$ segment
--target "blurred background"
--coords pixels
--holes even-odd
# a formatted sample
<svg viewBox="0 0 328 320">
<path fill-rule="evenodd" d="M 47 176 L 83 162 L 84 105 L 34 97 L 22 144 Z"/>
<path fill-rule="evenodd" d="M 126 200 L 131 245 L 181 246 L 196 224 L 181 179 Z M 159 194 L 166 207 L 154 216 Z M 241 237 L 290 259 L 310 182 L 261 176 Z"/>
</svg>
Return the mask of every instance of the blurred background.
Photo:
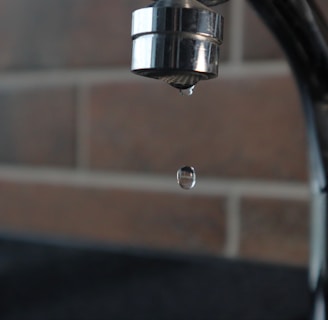
<svg viewBox="0 0 328 320">
<path fill-rule="evenodd" d="M 216 8 L 225 16 L 225 40 L 222 46 L 220 76 L 218 80 L 205 81 L 196 86 L 193 97 L 181 96 L 178 91 L 159 81 L 143 79 L 130 73 L 131 42 L 130 33 L 132 11 L 150 4 L 149 0 L 0 0 L 0 232 L 5 233 L 30 235 L 181 252 L 198 253 L 306 266 L 308 258 L 309 197 L 305 130 L 299 96 L 284 55 L 270 33 L 244 0 L 233 0 Z M 195 166 L 197 174 L 197 186 L 191 191 L 181 190 L 176 182 L 176 171 L 183 165 Z M 328 1 L 321 0 L 317 2 L 328 15 Z"/>
</svg>

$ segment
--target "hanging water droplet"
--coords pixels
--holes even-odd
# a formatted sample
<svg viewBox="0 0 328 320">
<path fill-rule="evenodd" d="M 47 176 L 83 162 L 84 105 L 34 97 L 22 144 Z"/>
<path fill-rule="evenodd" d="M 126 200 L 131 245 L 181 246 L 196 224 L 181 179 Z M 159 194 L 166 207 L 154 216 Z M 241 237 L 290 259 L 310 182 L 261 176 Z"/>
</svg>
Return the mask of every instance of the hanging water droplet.
<svg viewBox="0 0 328 320">
<path fill-rule="evenodd" d="M 192 189 L 195 186 L 196 182 L 196 176 L 195 169 L 192 167 L 188 166 L 184 166 L 177 171 L 177 181 L 181 188 L 188 190 Z"/>
<path fill-rule="evenodd" d="M 184 96 L 191 96 L 193 93 L 193 91 L 195 87 L 195 85 L 192 86 L 186 89 L 180 89 L 180 94 Z"/>
</svg>

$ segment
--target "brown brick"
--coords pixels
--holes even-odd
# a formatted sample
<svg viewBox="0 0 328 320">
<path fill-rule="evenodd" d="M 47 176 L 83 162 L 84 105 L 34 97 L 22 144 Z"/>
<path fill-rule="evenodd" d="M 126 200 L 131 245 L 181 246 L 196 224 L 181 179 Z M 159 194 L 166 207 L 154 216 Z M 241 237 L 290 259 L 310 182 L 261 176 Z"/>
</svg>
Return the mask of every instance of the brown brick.
<svg viewBox="0 0 328 320">
<path fill-rule="evenodd" d="M 326 0 L 317 0 L 316 2 L 322 12 L 324 16 L 326 21 L 328 21 L 328 4 Z"/>
<path fill-rule="evenodd" d="M 99 66 L 114 64 L 129 64 L 131 47 L 130 41 L 131 12 L 135 9 L 149 3 L 148 1 L 136 0 L 115 1 L 101 0 L 31 0 L 27 2 L 23 0 L 2 0 L 0 6 L 0 35 L 1 39 L 0 50 L 0 67 L 4 69 L 56 67 Z"/>
<path fill-rule="evenodd" d="M 246 258 L 304 265 L 308 263 L 309 240 L 309 205 L 306 201 L 267 199 L 248 198 L 243 200 L 241 216 L 242 221 L 241 226 L 241 256 Z"/>
<path fill-rule="evenodd" d="M 277 41 L 267 27 L 259 17 L 251 6 L 247 5 L 245 10 L 244 27 L 244 41 L 243 45 L 244 55 L 244 59 L 249 60 L 284 59 L 284 55 Z"/>
<path fill-rule="evenodd" d="M 134 10 L 149 5 L 152 0 L 126 0 L 122 1 L 94 0 L 31 0 L 27 1 L 21 0 L 2 0 L 0 6 L 0 36 L 1 40 L 0 47 L 0 69 L 16 69 L 80 67 L 103 67 L 115 65 L 130 65 L 131 47 L 131 15 Z"/>
<path fill-rule="evenodd" d="M 0 90 L 0 162 L 4 163 L 17 164 L 49 165 L 72 166 L 75 162 L 75 104 L 74 91 L 70 89 L 60 88 L 55 89 L 42 89 Z"/>
<path fill-rule="evenodd" d="M 90 144 L 92 168 L 97 169 L 141 171 L 172 174 L 182 165 L 193 165 L 201 175 L 244 178 L 279 179 L 302 180 L 306 179 L 307 168 L 305 147 L 306 143 L 303 118 L 293 82 L 289 76 L 255 77 L 250 77 L 226 79 L 204 82 L 197 87 L 192 97 L 181 96 L 176 90 L 160 82 L 151 80 L 143 83 L 131 83 L 96 86 L 91 91 L 91 129 Z"/>
<path fill-rule="evenodd" d="M 0 182 L 0 220 L 1 228 L 17 231 L 34 232 L 52 235 L 116 242 L 124 244 L 146 246 L 155 248 L 218 253 L 223 246 L 225 234 L 225 222 L 223 209 L 224 201 L 217 197 L 209 197 L 195 196 L 189 193 L 177 195 L 118 190 L 34 184 Z"/>
</svg>

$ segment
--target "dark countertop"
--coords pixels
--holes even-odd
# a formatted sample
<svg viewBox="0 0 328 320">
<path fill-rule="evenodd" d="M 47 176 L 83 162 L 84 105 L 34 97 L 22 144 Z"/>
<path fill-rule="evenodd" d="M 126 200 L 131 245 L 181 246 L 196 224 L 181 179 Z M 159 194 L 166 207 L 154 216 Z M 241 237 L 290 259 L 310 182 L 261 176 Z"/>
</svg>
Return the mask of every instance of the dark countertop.
<svg viewBox="0 0 328 320">
<path fill-rule="evenodd" d="M 307 289 L 307 270 L 303 268 L 284 266 L 278 266 L 202 256 L 156 252 L 127 248 L 111 248 L 88 245 L 74 245 L 0 236 L 0 289 L 1 293 L 0 312 L 0 320 L 25 319 L 37 320 L 86 319 L 94 320 L 103 319 L 125 320 L 129 319 L 156 320 L 206 319 L 288 320 L 306 319 L 309 307 L 309 297 Z"/>
</svg>

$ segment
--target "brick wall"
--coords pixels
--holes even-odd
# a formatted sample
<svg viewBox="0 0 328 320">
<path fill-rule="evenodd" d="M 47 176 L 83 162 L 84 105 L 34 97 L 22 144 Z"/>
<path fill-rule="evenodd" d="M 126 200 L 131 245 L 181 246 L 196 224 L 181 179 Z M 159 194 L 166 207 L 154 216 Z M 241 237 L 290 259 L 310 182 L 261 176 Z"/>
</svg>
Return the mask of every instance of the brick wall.
<svg viewBox="0 0 328 320">
<path fill-rule="evenodd" d="M 308 257 L 309 198 L 305 131 L 298 93 L 283 54 L 270 34 L 244 0 L 234 0 L 219 7 L 226 19 L 225 42 L 222 48 L 221 74 L 219 79 L 199 84 L 192 97 L 181 97 L 177 91 L 160 82 L 134 76 L 129 71 L 131 45 L 130 34 L 130 18 L 132 10 L 148 5 L 148 0 L 28 0 L 1 0 L 0 8 L 0 230 L 100 241 L 127 245 L 202 253 L 306 265 Z M 192 191 L 181 191 L 175 181 L 176 169 L 185 164 L 195 166 L 199 182 Z M 327 14 L 328 6 L 325 0 L 319 2 Z"/>
</svg>

